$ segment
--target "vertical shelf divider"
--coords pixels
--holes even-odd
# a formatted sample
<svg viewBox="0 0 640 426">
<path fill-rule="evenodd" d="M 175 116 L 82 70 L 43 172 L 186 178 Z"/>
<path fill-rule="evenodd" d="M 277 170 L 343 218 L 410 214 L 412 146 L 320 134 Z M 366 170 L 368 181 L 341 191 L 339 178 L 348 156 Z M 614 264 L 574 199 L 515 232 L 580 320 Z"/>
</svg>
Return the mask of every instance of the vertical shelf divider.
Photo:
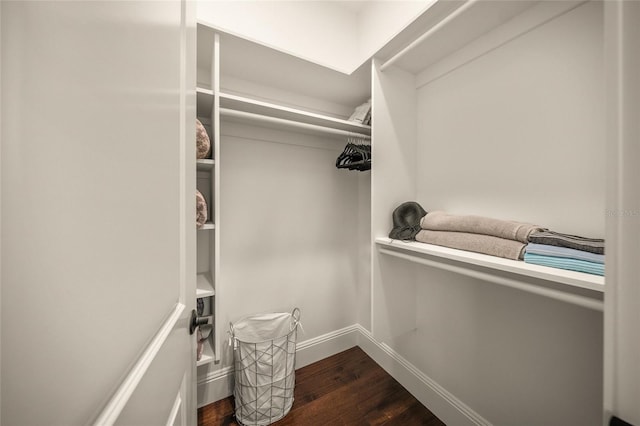
<svg viewBox="0 0 640 426">
<path fill-rule="evenodd" d="M 213 237 L 213 282 L 215 291 L 213 315 L 214 329 L 214 360 L 216 363 L 220 362 L 221 356 L 221 336 L 223 333 L 220 315 L 220 296 L 222 293 L 220 290 L 220 228 L 220 169 L 221 165 L 220 156 L 220 95 L 220 36 L 216 33 L 214 37 L 214 42 L 211 69 L 212 80 L 211 85 L 214 95 L 211 121 L 213 124 L 213 149 L 212 156 L 215 162 L 213 169 L 212 200 L 214 200 L 214 221 L 216 228 Z"/>
</svg>

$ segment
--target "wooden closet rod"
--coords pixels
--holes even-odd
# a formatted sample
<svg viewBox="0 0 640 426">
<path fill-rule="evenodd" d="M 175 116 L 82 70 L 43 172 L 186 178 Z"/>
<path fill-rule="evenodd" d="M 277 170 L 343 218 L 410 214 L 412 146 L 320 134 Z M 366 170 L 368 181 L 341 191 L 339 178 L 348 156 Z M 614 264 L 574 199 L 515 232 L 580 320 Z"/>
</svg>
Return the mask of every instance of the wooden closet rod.
<svg viewBox="0 0 640 426">
<path fill-rule="evenodd" d="M 225 108 L 220 108 L 220 115 L 222 116 L 235 117 L 252 120 L 266 122 L 309 130 L 345 136 L 354 136 L 363 139 L 371 140 L 370 136 L 365 134 L 339 129 L 313 124 L 257 114 L 253 113 Z"/>
<path fill-rule="evenodd" d="M 381 65 L 380 70 L 384 71 L 404 56 L 431 36 L 467 10 L 480 0 L 468 0 L 465 4 L 454 11 L 441 21 L 427 31 L 403 49 Z"/>
<path fill-rule="evenodd" d="M 604 307 L 603 301 L 544 287 L 540 287 L 535 285 L 479 271 L 445 263 L 433 261 L 419 257 L 409 255 L 391 250 L 380 248 L 379 251 L 381 253 L 424 265 L 434 267 L 474 278 L 493 283 L 525 291 L 542 296 L 588 308 L 599 311 L 603 311 Z"/>
</svg>

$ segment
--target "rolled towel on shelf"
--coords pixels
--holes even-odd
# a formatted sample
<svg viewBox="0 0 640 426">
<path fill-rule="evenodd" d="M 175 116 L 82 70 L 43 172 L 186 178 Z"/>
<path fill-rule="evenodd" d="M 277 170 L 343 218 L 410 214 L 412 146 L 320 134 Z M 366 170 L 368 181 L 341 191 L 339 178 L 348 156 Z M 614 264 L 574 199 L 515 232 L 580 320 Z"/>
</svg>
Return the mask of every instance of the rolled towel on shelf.
<svg viewBox="0 0 640 426">
<path fill-rule="evenodd" d="M 556 232 L 547 230 L 532 233 L 529 237 L 529 242 L 533 243 L 563 247 L 599 254 L 604 254 L 604 239 L 590 238 Z"/>
<path fill-rule="evenodd" d="M 205 128 L 201 122 L 196 118 L 196 141 L 197 155 L 197 159 L 204 159 L 209 157 L 211 145 L 210 144 L 210 139 Z"/>
<path fill-rule="evenodd" d="M 440 231 L 422 230 L 416 235 L 415 240 L 420 242 L 480 253 L 509 259 L 516 260 L 521 260 L 526 244 L 518 241 L 486 235 L 472 233 L 460 232 Z"/>
<path fill-rule="evenodd" d="M 390 238 L 404 240 L 415 240 L 415 236 L 420 230 L 420 221 L 427 213 L 420 204 L 414 201 L 409 201 L 401 204 L 392 213 L 393 227 L 389 235 Z"/>
<path fill-rule="evenodd" d="M 575 249 L 563 247 L 533 243 L 529 243 L 525 249 L 525 253 L 547 256 L 576 259 L 586 261 L 603 264 L 605 260 L 605 256 L 603 255 Z"/>
<path fill-rule="evenodd" d="M 530 235 L 534 232 L 540 231 L 546 229 L 536 225 L 512 221 L 508 221 L 472 215 L 455 215 L 440 211 L 432 211 L 422 218 L 420 224 L 422 229 L 434 231 L 464 232 L 491 236 L 527 243 Z"/>
<path fill-rule="evenodd" d="M 196 190 L 196 224 L 197 228 L 200 228 L 206 223 L 208 215 L 208 208 L 207 203 L 204 197 L 200 191 Z"/>
</svg>

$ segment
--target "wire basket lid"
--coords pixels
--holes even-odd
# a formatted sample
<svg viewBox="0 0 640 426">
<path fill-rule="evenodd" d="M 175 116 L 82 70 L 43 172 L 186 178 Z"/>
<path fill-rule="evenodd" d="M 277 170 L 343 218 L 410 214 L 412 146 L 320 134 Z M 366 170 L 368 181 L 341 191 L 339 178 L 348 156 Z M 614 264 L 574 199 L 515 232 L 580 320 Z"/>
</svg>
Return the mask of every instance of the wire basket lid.
<svg viewBox="0 0 640 426">
<path fill-rule="evenodd" d="M 230 324 L 230 339 L 247 343 L 260 343 L 269 341 L 287 336 L 300 325 L 301 310 L 297 307 L 290 313 L 271 313 L 249 316 Z"/>
</svg>

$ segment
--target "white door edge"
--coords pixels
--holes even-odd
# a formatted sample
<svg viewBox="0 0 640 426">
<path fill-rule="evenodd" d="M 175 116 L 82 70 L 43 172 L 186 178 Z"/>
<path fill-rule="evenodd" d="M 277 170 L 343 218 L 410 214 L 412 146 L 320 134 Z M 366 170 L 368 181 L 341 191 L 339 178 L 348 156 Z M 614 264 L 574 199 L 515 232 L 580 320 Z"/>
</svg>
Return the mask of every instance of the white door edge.
<svg viewBox="0 0 640 426">
<path fill-rule="evenodd" d="M 93 425 L 108 426 L 113 425 L 126 405 L 134 391 L 168 337 L 175 326 L 186 306 L 181 303 L 177 303 L 170 312 L 167 318 L 127 375 L 98 417 Z"/>
</svg>

